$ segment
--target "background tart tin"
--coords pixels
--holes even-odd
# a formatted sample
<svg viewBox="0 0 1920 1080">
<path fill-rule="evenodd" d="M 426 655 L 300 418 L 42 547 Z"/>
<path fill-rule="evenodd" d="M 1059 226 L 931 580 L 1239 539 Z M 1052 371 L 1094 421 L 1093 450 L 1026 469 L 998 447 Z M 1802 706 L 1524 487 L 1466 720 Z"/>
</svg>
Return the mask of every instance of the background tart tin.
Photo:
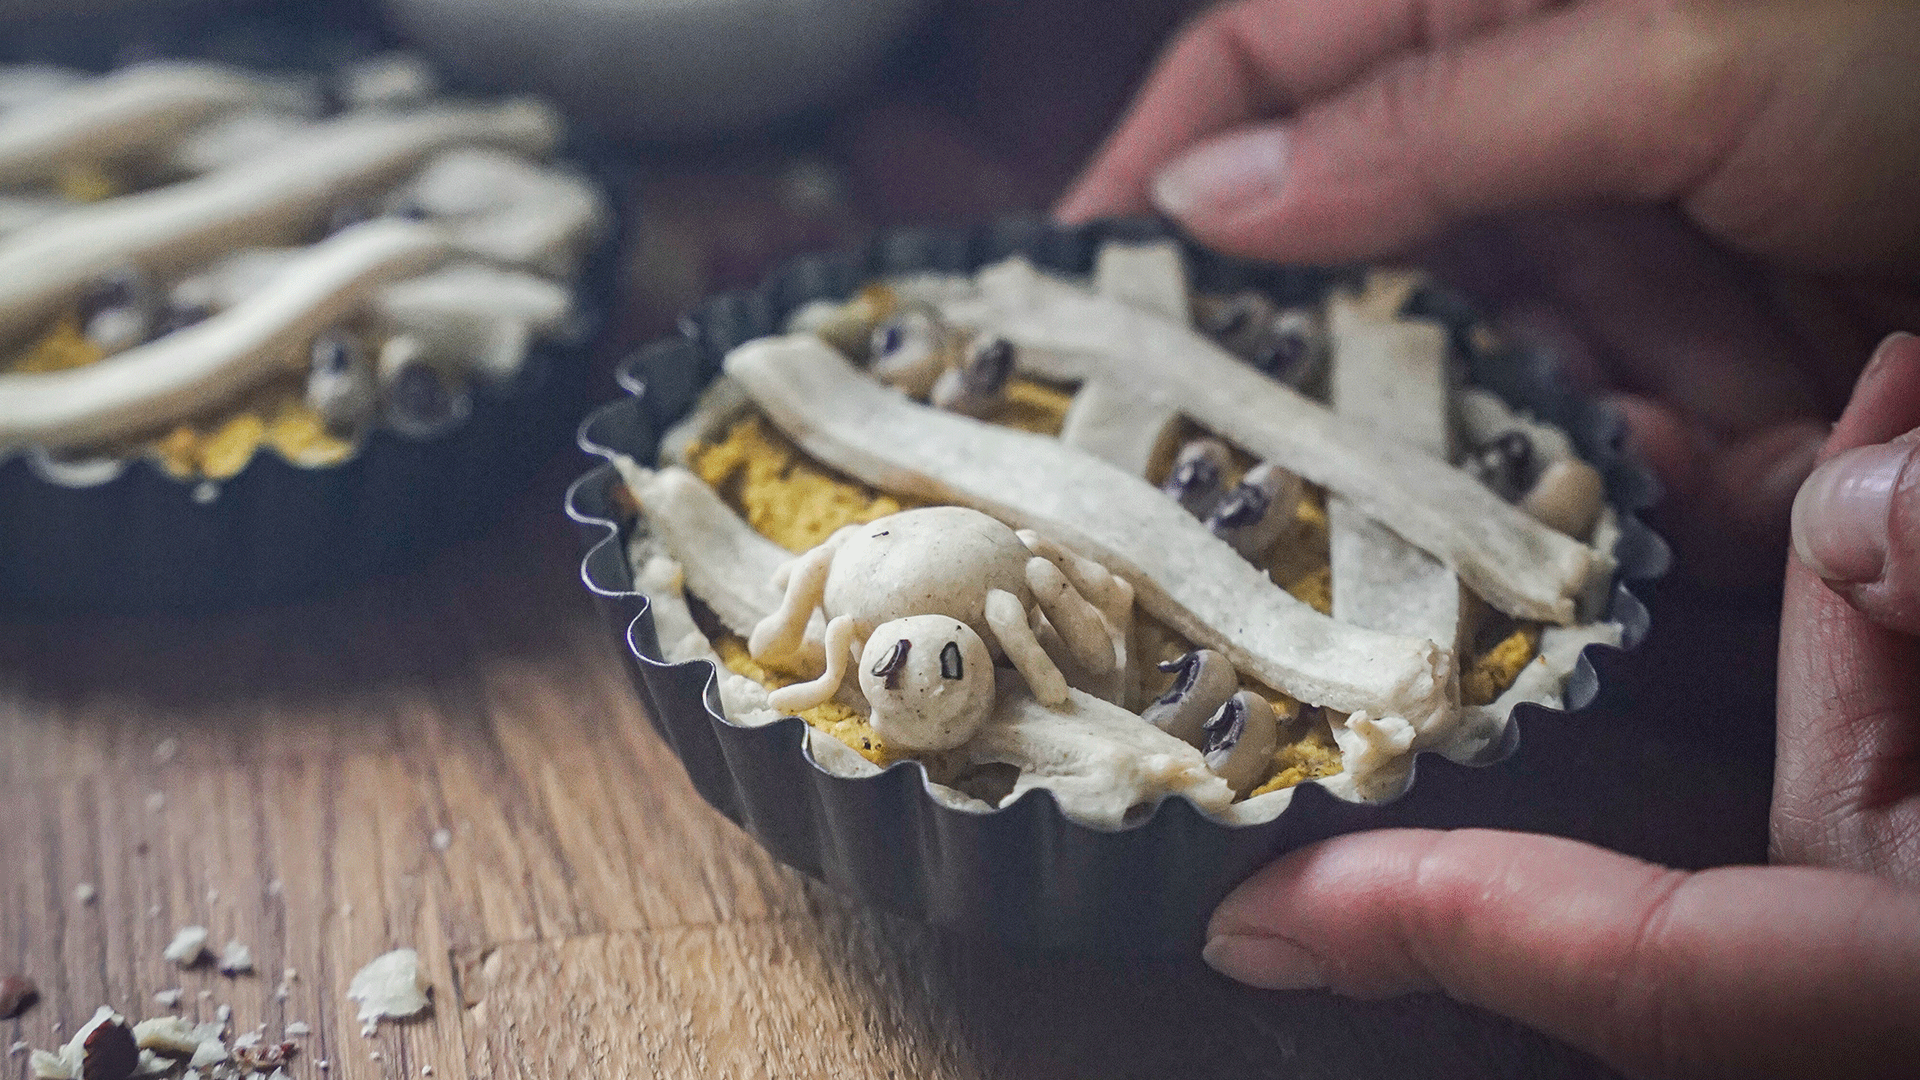
<svg viewBox="0 0 1920 1080">
<path fill-rule="evenodd" d="M 865 779 L 838 778 L 814 767 L 805 747 L 806 724 L 792 716 L 757 729 L 734 726 L 720 717 L 710 662 L 663 663 L 646 600 L 634 592 L 613 494 L 621 482 L 609 463 L 575 481 L 566 500 L 586 548 L 581 574 L 622 650 L 654 726 L 678 755 L 700 794 L 779 859 L 850 896 L 929 923 L 1026 947 L 1123 954 L 1194 955 L 1213 907 L 1233 886 L 1279 853 L 1334 834 L 1387 825 L 1440 824 L 1422 816 L 1473 777 L 1473 770 L 1429 753 L 1420 756 L 1417 790 L 1386 807 L 1343 803 L 1312 782 L 1301 786 L 1288 810 L 1266 824 L 1228 827 L 1208 820 L 1184 798 L 1168 797 L 1143 822 L 1118 832 L 1103 832 L 1066 820 L 1050 793 L 1039 789 L 990 814 L 969 813 L 939 805 L 924 792 L 922 766 L 907 760 Z M 1086 275 L 1101 241 L 1165 236 L 1156 222 L 1114 221 L 1067 229 L 1032 220 L 1010 220 L 971 231 L 897 231 L 882 236 L 861 253 L 801 257 L 753 291 L 717 295 L 683 322 L 681 335 L 649 345 L 624 363 L 618 378 L 631 397 L 600 408 L 580 428 L 580 444 L 591 454 L 654 460 L 660 434 L 687 410 L 734 345 L 777 330 L 788 312 L 811 299 L 844 297 L 868 279 L 916 271 L 967 272 L 1017 252 L 1052 270 Z M 1622 624 L 1627 649 L 1645 639 L 1648 612 L 1625 583 L 1659 578 L 1670 563 L 1668 548 L 1635 515 L 1655 498 L 1656 485 L 1644 467 L 1622 454 L 1618 418 L 1567 390 L 1545 356 L 1519 356 L 1481 363 L 1472 380 L 1571 433 L 1582 455 L 1601 469 L 1622 519 L 1619 567 L 1607 617 Z M 1284 301 L 1318 296 L 1342 271 L 1268 266 L 1228 260 L 1186 245 L 1196 290 L 1257 287 Z M 1564 691 L 1570 709 L 1586 707 L 1620 650 L 1593 645 L 1583 654 Z M 1410 308 L 1464 333 L 1471 312 L 1445 293 L 1416 296 Z M 1520 724 L 1510 722 L 1493 761 L 1517 748 Z M 1524 704 L 1515 720 L 1548 710 Z"/>
<path fill-rule="evenodd" d="M 440 547 L 481 534 L 563 445 L 569 428 L 591 403 L 592 352 L 619 294 L 620 185 L 610 182 L 609 147 L 570 122 L 567 143 L 553 159 L 585 172 L 609 202 L 609 232 L 584 261 L 574 284 L 578 331 L 568 341 L 536 341 L 518 377 L 497 388 L 470 383 L 474 407 L 466 421 L 442 435 L 418 441 L 378 427 L 363 436 L 350 459 L 315 469 L 291 464 L 264 444 L 238 476 L 210 483 L 174 478 L 148 456 L 127 459 L 110 480 L 82 487 L 48 480 L 34 451 L 0 455 L 0 609 L 32 612 L 198 610 L 291 599 L 417 564 Z M 209 59 L 260 69 L 321 71 L 395 45 L 375 23 L 352 10 L 294 5 L 245 17 L 194 15 L 129 21 L 116 37 L 59 22 L 0 46 L 0 62 L 44 61 L 103 71 L 120 59 Z M 446 93 L 465 92 L 449 80 Z"/>
</svg>

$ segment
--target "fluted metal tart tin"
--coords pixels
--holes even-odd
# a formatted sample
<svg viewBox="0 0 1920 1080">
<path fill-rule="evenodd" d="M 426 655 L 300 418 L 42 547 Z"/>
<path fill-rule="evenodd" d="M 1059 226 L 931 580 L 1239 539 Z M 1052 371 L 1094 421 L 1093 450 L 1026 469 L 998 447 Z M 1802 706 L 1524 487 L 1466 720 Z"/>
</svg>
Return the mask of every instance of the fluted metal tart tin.
<svg viewBox="0 0 1920 1080">
<path fill-rule="evenodd" d="M 868 778 L 844 779 L 815 767 L 806 748 L 806 724 L 792 716 L 759 728 L 736 727 L 721 716 L 711 662 L 664 663 L 646 601 L 634 591 L 614 492 L 622 483 L 609 463 L 576 480 L 566 499 L 586 549 L 581 575 L 620 645 L 654 726 L 678 755 L 700 795 L 783 861 L 853 898 L 965 934 L 990 936 L 1019 947 L 1121 954 L 1193 955 L 1212 909 L 1231 888 L 1278 854 L 1331 835 L 1381 826 L 1445 822 L 1433 809 L 1474 780 L 1475 770 L 1426 753 L 1410 793 L 1389 806 L 1346 804 L 1312 782 L 1299 787 L 1286 811 L 1265 824 L 1230 826 L 1210 821 L 1182 797 L 1166 797 L 1143 821 L 1118 831 L 1100 831 L 1067 820 L 1050 793 L 1038 789 L 989 814 L 956 810 L 929 797 L 922 765 L 906 760 Z M 686 412 L 735 344 L 778 330 L 789 311 L 813 299 L 846 297 L 865 280 L 918 271 L 967 272 L 1017 252 L 1054 271 L 1087 274 L 1101 241 L 1163 236 L 1158 223 L 1116 220 L 1073 229 L 1024 218 L 961 231 L 896 230 L 860 252 L 801 257 L 755 290 L 717 295 L 684 321 L 680 335 L 647 346 L 624 365 L 618 379 L 630 396 L 603 407 L 582 424 L 579 444 L 591 454 L 653 462 L 661 434 Z M 1607 617 L 1623 626 L 1624 647 L 1637 646 L 1650 628 L 1647 610 L 1626 585 L 1660 577 L 1670 560 L 1667 547 L 1635 515 L 1656 497 L 1651 474 L 1621 451 L 1618 419 L 1567 389 L 1547 357 L 1524 356 L 1477 363 L 1473 381 L 1570 432 L 1583 456 L 1601 470 L 1622 520 L 1619 565 Z M 1283 300 L 1315 297 L 1344 275 L 1338 270 L 1286 268 L 1228 260 L 1187 244 L 1196 289 L 1258 287 Z M 1564 691 L 1570 710 L 1588 706 L 1620 650 L 1595 645 L 1584 652 Z M 1417 296 L 1414 307 L 1465 334 L 1470 311 L 1444 293 Z M 1512 723 L 1488 762 L 1504 759 L 1518 746 L 1521 723 Z M 1548 710 L 1524 704 L 1515 720 L 1527 721 Z"/>
<path fill-rule="evenodd" d="M 320 468 L 294 465 L 264 445 L 237 476 L 213 482 L 175 479 L 149 457 L 133 457 L 84 480 L 55 479 L 44 458 L 29 451 L 0 456 L 0 610 L 34 612 L 200 610 L 288 600 L 417 564 L 432 551 L 482 533 L 564 444 L 568 430 L 590 404 L 592 352 L 619 294 L 619 239 L 624 215 L 604 140 L 570 127 L 567 145 L 555 156 L 595 179 L 610 203 L 609 231 L 582 266 L 575 285 L 577 319 L 567 340 L 536 341 L 517 377 L 498 387 L 472 385 L 472 412 L 460 425 L 432 438 L 412 439 L 380 427 L 367 433 L 350 459 Z M 336 63 L 373 50 L 376 40 L 324 38 L 272 20 L 234 20 L 241 43 L 228 50 L 184 48 L 182 54 L 294 69 Z M 46 50 L 49 59 L 85 65 L 105 50 L 98 41 L 62 39 Z"/>
</svg>

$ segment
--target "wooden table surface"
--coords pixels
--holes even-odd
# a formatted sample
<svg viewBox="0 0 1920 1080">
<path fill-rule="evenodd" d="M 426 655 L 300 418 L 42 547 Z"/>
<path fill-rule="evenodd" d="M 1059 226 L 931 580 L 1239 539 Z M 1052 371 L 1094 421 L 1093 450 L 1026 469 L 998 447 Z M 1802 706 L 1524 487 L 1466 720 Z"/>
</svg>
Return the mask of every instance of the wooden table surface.
<svg viewBox="0 0 1920 1080">
<path fill-rule="evenodd" d="M 53 1048 L 104 1003 L 137 1018 L 163 1013 L 154 992 L 181 988 L 180 1012 L 202 1020 L 229 1004 L 236 1031 L 308 1022 L 293 1080 L 396 1080 L 401 1077 L 945 1078 L 1164 1077 L 1588 1077 L 1611 1075 L 1587 1056 L 1487 1014 L 1428 997 L 1377 1003 L 1239 989 L 1199 965 L 1026 955 L 937 933 L 848 903 L 773 861 L 698 797 L 648 723 L 584 591 L 560 490 L 588 462 L 564 454 L 491 537 L 445 553 L 419 572 L 310 602 L 206 617 L 0 618 L 0 972 L 32 976 L 45 1000 L 21 1020 L 0 1024 L 0 1042 Z M 1381 821 L 1539 828 L 1683 866 L 1762 859 L 1771 761 L 1773 622 L 1767 613 L 1667 591 L 1647 647 L 1611 679 L 1601 708 L 1528 728 L 1519 756 L 1446 791 L 1419 789 Z M 846 224 L 788 213 L 770 233 L 741 236 L 739 203 L 765 203 L 754 166 L 726 165 L 748 177 L 668 176 L 645 191 L 634 327 L 651 328 L 704 289 L 750 277 L 776 249 L 817 244 Z M 362 1038 L 344 989 L 361 964 L 399 945 L 419 948 L 434 987 L 431 1013 Z M 233 978 L 168 965 L 161 949 L 188 923 L 251 946 L 258 972 Z M 826 131 L 859 170 L 863 146 L 891 145 L 925 126 L 886 103 Z M 915 180 L 892 189 L 882 153 L 866 175 L 896 220 L 978 207 L 970 188 L 943 205 Z M 675 256 L 695 234 L 720 245 L 698 269 Z M 1057 186 L 1079 151 L 1060 151 L 1047 184 Z M 26 1055 L 6 1056 L 0 1077 L 26 1077 Z M 739 161 L 734 147 L 705 160 Z"/>
</svg>

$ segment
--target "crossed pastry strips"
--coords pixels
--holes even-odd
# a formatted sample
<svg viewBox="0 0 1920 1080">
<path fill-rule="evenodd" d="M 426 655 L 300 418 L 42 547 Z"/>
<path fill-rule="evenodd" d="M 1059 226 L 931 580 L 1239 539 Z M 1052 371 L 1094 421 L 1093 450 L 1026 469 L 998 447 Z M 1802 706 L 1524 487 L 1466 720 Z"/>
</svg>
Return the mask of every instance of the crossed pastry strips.
<svg viewBox="0 0 1920 1080">
<path fill-rule="evenodd" d="M 1581 645 L 1617 639 L 1618 628 L 1592 617 L 1612 568 L 1610 518 L 1591 483 L 1583 520 L 1550 524 L 1490 488 L 1483 472 L 1451 465 L 1456 392 L 1439 328 L 1396 317 L 1404 282 L 1330 300 L 1325 316 L 1336 401 L 1331 409 L 1268 376 L 1184 324 L 1184 282 L 1165 288 L 1164 256 L 1141 252 L 1129 263 L 1105 252 L 1097 290 L 1047 276 L 1017 258 L 974 276 L 895 282 L 890 302 L 869 292 L 843 308 L 800 314 L 808 331 L 750 341 L 727 356 L 724 376 L 688 424 L 702 430 L 751 408 L 812 459 L 881 491 L 1022 530 L 1031 552 L 1005 538 L 990 558 L 951 558 L 922 538 L 891 566 L 869 544 L 880 523 L 852 528 L 782 568 L 777 614 L 740 627 L 757 659 L 810 663 L 816 682 L 774 691 L 769 707 L 814 705 L 840 691 L 857 643 L 862 689 L 923 657 L 917 695 L 940 691 L 938 734 L 906 733 L 902 748 L 964 751 L 1009 723 L 1039 731 L 1038 714 L 1062 702 L 1057 673 L 1074 693 L 1121 708 L 1142 728 L 1172 735 L 1155 751 L 1203 768 L 1176 770 L 1176 789 L 1228 817 L 1279 811 L 1218 804 L 1219 787 L 1244 796 L 1274 751 L 1272 700 L 1327 708 L 1346 768 L 1330 787 L 1351 797 L 1380 798 L 1404 783 L 1413 750 L 1434 749 L 1470 758 L 1492 742 L 1518 694 L 1552 703 Z M 1290 596 L 1251 560 L 1275 539 L 1273 507 L 1297 498 L 1301 476 L 1327 490 L 1336 554 L 1333 617 Z M 1473 596 L 1509 617 L 1541 623 L 1537 658 L 1498 702 L 1461 705 L 1458 673 Z M 1231 491 L 1198 491 L 1202 449 L 1164 493 L 1141 474 L 1176 422 L 1195 424 L 1260 460 Z M 1081 387 L 1058 439 L 977 420 L 1016 371 Z M 1193 645 L 1160 702 L 1143 700 L 1124 610 L 1104 581 L 1127 587 L 1140 610 Z M 998 685 L 981 720 L 952 718 L 986 700 L 979 687 L 945 686 L 931 654 L 990 651 L 990 641 L 1011 660 L 1026 685 Z M 1513 466 L 1530 496 L 1562 474 L 1591 479 L 1557 435 L 1528 440 L 1544 460 Z M 1381 433 L 1382 405 L 1365 393 L 1397 378 L 1437 440 Z M 1502 434 L 1537 427 L 1475 397 L 1480 424 L 1462 438 L 1478 453 Z M 1017 763 L 1026 782 L 1058 789 L 1070 769 L 1034 754 Z M 671 512 L 646 494 L 670 469 L 634 481 L 650 523 Z M 1069 586 L 1035 611 L 1010 583 L 1042 596 L 1041 578 Z M 689 588 L 706 599 L 690 566 L 711 561 L 671 541 L 666 551 L 687 563 Z M 901 706 L 865 695 L 878 731 Z M 880 629 L 886 619 L 938 616 L 897 633 Z M 689 439 L 684 429 L 667 438 L 667 456 Z M 1110 679 L 1109 654 L 1127 672 Z M 860 588 L 834 590 L 836 575 Z"/>
</svg>

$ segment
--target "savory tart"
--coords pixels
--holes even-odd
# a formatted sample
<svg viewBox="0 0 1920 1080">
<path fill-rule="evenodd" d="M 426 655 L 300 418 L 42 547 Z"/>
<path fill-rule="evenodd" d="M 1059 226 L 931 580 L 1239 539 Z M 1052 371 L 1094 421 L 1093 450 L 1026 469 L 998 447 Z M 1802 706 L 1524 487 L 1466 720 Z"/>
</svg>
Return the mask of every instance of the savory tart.
<svg viewBox="0 0 1920 1080">
<path fill-rule="evenodd" d="M 536 342 L 575 334 L 575 283 L 586 255 L 610 222 L 597 187 L 551 160 L 565 133 L 557 114 L 536 100 L 476 101 L 445 95 L 420 62 L 398 54 L 359 61 L 320 79 L 205 63 L 151 62 L 97 76 L 35 65 L 0 69 L 0 454 L 27 453 L 45 478 L 87 487 L 142 457 L 209 496 L 265 448 L 299 467 L 322 468 L 350 459 L 373 428 L 431 439 L 463 423 L 475 388 L 510 383 Z"/>
<path fill-rule="evenodd" d="M 873 283 L 850 300 L 795 311 L 786 332 L 740 345 L 690 415 L 664 438 L 657 469 L 619 460 L 636 515 L 628 546 L 637 589 L 648 598 L 665 661 L 711 660 L 725 719 L 746 727 L 800 715 L 816 762 L 845 776 L 867 775 L 903 758 L 922 762 L 937 800 L 983 813 L 1045 788 L 1073 821 L 1118 829 L 1176 793 L 1223 823 L 1271 821 L 1308 780 L 1350 800 L 1375 801 L 1403 791 L 1418 752 L 1482 760 L 1523 700 L 1554 705 L 1586 644 L 1618 644 L 1622 628 L 1602 618 L 1620 529 L 1600 476 L 1563 433 L 1464 383 L 1456 334 L 1407 312 L 1418 277 L 1384 271 L 1305 306 L 1283 307 L 1258 294 L 1194 295 L 1176 247 L 1108 244 L 1088 281 L 1053 276 L 1016 257 L 967 276 L 917 275 Z"/>
</svg>

